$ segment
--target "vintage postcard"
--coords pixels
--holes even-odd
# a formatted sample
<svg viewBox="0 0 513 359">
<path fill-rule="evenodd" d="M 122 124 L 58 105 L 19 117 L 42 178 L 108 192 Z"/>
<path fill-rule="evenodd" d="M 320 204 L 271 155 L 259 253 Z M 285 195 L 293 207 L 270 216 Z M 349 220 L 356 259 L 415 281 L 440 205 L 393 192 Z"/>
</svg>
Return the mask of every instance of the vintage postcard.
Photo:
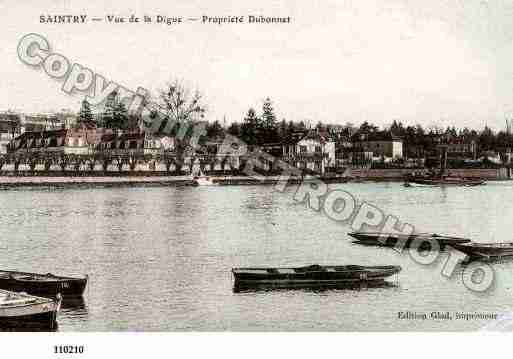
<svg viewBox="0 0 513 359">
<path fill-rule="evenodd" d="M 316 2 L 274 1 L 88 1 L 5 1 L 1 3 L 0 175 L 0 330 L 8 332 L 455 332 L 506 331 L 513 329 L 513 237 L 511 231 L 513 208 L 512 156 L 513 146 L 513 1 L 465 1 L 347 0 Z M 54 355 L 81 353 L 81 345 L 58 345 Z"/>
</svg>

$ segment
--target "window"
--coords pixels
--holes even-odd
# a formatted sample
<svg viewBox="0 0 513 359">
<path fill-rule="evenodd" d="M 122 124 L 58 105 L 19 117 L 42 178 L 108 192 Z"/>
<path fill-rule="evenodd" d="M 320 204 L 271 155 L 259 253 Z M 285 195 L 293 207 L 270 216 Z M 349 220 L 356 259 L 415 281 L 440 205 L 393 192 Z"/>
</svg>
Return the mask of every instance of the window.
<svg viewBox="0 0 513 359">
<path fill-rule="evenodd" d="M 302 145 L 299 146 L 300 153 L 306 153 L 307 151 L 307 147 Z"/>
<path fill-rule="evenodd" d="M 321 146 L 315 146 L 315 152 L 319 153 L 323 151 L 322 150 Z"/>
<path fill-rule="evenodd" d="M 129 143 L 129 148 L 132 149 L 136 149 L 137 147 L 137 141 L 131 140 Z"/>
</svg>

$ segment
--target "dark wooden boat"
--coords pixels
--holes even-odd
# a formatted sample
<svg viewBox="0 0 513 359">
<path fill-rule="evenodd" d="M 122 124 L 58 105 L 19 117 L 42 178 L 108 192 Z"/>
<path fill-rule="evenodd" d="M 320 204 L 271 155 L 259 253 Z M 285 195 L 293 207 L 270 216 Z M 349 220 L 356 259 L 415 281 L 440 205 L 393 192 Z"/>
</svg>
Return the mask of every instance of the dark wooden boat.
<svg viewBox="0 0 513 359">
<path fill-rule="evenodd" d="M 55 327 L 58 313 L 60 309 L 62 297 L 58 296 L 57 299 L 52 299 L 34 296 L 23 293 L 0 290 L 0 328 L 19 328 L 42 327 L 51 329 Z"/>
<path fill-rule="evenodd" d="M 513 242 L 493 243 L 477 243 L 473 242 L 471 243 L 453 244 L 450 246 L 466 254 L 473 259 L 500 259 L 504 257 L 513 257 Z"/>
<path fill-rule="evenodd" d="M 401 266 L 366 266 L 352 265 L 330 266 L 315 265 L 300 267 L 272 268 L 266 267 L 234 268 L 232 270 L 234 278 L 234 286 L 272 285 L 280 287 L 299 286 L 342 286 L 350 284 L 365 282 L 382 282 L 386 278 L 400 272 Z"/>
<path fill-rule="evenodd" d="M 50 273 L 46 274 L 30 273 L 24 272 L 0 270 L 0 289 L 18 292 L 25 292 L 30 294 L 54 297 L 58 294 L 65 296 L 81 296 L 83 293 L 87 284 L 88 277 L 82 278 L 77 278 L 57 276 Z"/>
<path fill-rule="evenodd" d="M 441 249 L 448 245 L 471 242 L 471 239 L 428 233 L 420 233 L 408 235 L 404 235 L 395 233 L 365 232 L 352 232 L 347 234 L 356 239 L 353 243 L 364 245 L 375 246 L 410 248 L 415 244 L 420 245 L 420 249 L 430 249 L 430 241 L 436 241 L 439 245 Z"/>
</svg>

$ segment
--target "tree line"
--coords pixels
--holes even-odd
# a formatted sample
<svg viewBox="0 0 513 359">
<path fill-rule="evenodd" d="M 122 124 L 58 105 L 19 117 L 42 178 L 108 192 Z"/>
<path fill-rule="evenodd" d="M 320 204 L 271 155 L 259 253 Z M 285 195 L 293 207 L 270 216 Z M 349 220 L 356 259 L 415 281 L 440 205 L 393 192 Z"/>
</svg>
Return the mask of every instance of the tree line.
<svg viewBox="0 0 513 359">
<path fill-rule="evenodd" d="M 473 141 L 479 146 L 480 151 L 504 149 L 513 147 L 513 135 L 510 130 L 509 121 L 506 129 L 495 132 L 490 127 L 486 126 L 480 131 L 466 127 L 460 128 L 450 126 L 444 129 L 436 126 L 429 126 L 425 128 L 420 124 L 412 125 L 406 125 L 395 119 L 390 126 L 381 127 L 368 121 L 363 122 L 359 127 L 349 122 L 342 125 L 338 124 L 318 122 L 314 126 L 308 121 L 296 121 L 278 120 L 271 99 L 267 97 L 263 102 L 260 114 L 253 108 L 249 108 L 242 120 L 231 122 L 226 128 L 217 120 L 206 123 L 206 140 L 220 140 L 226 132 L 241 139 L 249 145 L 261 145 L 265 143 L 275 143 L 287 141 L 295 132 L 313 129 L 337 142 L 347 141 L 351 142 L 361 134 L 386 133 L 396 136 L 402 139 L 407 151 L 409 147 L 429 147 L 439 140 L 448 142 L 455 141 L 466 143 Z M 180 82 L 176 81 L 169 84 L 159 92 L 159 104 L 169 110 L 169 116 L 173 116 L 180 121 L 198 121 L 203 119 L 206 107 L 202 102 L 202 96 L 197 92 L 192 93 Z M 78 123 L 94 123 L 99 127 L 129 130 L 138 129 L 141 119 L 136 115 L 129 112 L 124 103 L 120 101 L 118 93 L 114 92 L 108 96 L 103 111 L 97 116 L 93 115 L 90 105 L 84 98 L 78 116 Z"/>
</svg>

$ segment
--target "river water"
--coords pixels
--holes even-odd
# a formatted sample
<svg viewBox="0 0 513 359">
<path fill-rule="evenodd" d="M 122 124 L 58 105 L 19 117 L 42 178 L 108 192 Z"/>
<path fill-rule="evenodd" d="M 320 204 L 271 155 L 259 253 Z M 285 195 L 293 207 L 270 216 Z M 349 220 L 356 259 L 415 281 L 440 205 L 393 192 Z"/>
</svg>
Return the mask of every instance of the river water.
<svg viewBox="0 0 513 359">
<path fill-rule="evenodd" d="M 19 189 L 0 191 L 0 268 L 68 275 L 89 275 L 90 281 L 83 299 L 66 303 L 59 317 L 59 331 L 334 331 L 432 331 L 476 330 L 494 324 L 494 320 L 457 320 L 454 313 L 513 313 L 513 261 L 493 264 L 495 279 L 493 287 L 482 293 L 471 291 L 462 283 L 461 268 L 448 278 L 441 275 L 445 254 L 429 266 L 416 263 L 408 253 L 398 253 L 392 249 L 365 247 L 352 244 L 347 234 L 352 228 L 335 222 L 295 201 L 292 188 L 282 193 L 274 191 L 272 186 L 221 186 L 205 187 Z M 399 183 L 361 183 L 329 185 L 346 191 L 415 226 L 417 230 L 464 236 L 483 242 L 512 241 L 513 183 L 498 182 L 475 188 L 405 188 Z M 392 281 L 393 287 L 323 290 L 286 290 L 233 292 L 230 268 L 240 266 L 262 266 L 308 265 L 313 264 L 400 264 L 404 270 Z M 453 319 L 398 319 L 399 311 L 419 313 L 450 312 Z"/>
</svg>

